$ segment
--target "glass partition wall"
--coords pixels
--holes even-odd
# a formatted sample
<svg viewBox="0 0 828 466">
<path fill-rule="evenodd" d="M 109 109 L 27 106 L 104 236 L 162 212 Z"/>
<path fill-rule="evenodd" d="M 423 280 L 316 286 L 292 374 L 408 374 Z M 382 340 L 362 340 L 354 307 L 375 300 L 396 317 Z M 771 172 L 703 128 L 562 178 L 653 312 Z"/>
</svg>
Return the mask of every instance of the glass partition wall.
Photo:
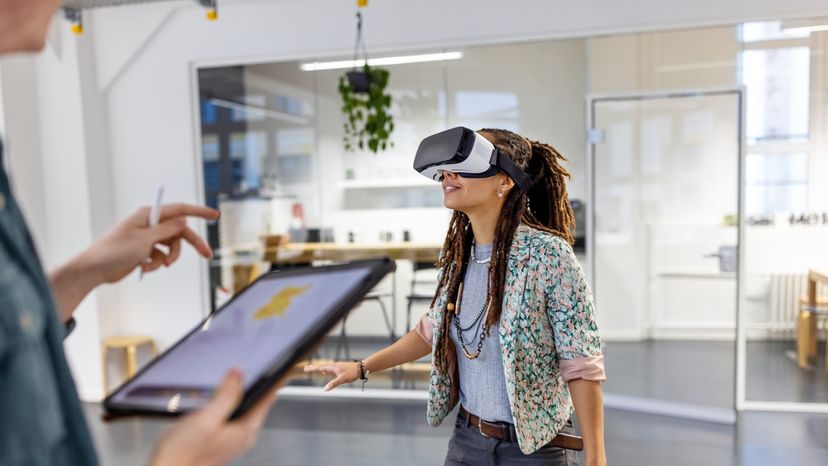
<svg viewBox="0 0 828 466">
<path fill-rule="evenodd" d="M 726 423 L 734 423 L 735 347 L 733 343 L 737 302 L 738 200 L 742 92 L 737 90 L 636 94 L 597 97 L 589 100 L 592 223 L 589 240 L 593 292 L 603 328 L 611 328 L 631 341 L 608 341 L 605 351 L 609 377 L 606 388 L 611 401 L 657 412 Z"/>
<path fill-rule="evenodd" d="M 828 412 L 828 355 L 825 344 L 826 316 L 828 309 L 828 283 L 823 279 L 828 272 L 828 111 L 826 93 L 828 86 L 828 58 L 826 54 L 828 19 L 801 21 L 774 21 L 744 24 L 741 28 L 742 81 L 747 89 L 744 243 L 744 291 L 740 307 L 739 362 L 739 403 L 741 409 Z M 809 281 L 814 292 L 809 297 Z"/>
<path fill-rule="evenodd" d="M 200 153 L 206 202 L 222 209 L 222 221 L 208 232 L 217 256 L 210 273 L 216 304 L 266 268 L 358 257 L 368 251 L 395 251 L 399 269 L 336 329 L 315 357 L 327 360 L 363 357 L 405 333 L 427 309 L 436 284 L 433 266 L 449 220 L 438 185 L 413 173 L 410 162 L 421 138 L 454 125 L 506 128 L 555 146 L 569 159 L 569 192 L 578 221 L 576 252 L 592 282 L 607 361 L 606 405 L 727 423 L 735 421 L 734 408 L 828 411 L 824 330 L 828 285 L 816 286 L 813 305 L 808 302 L 808 273 L 828 270 L 828 122 L 826 32 L 792 23 L 765 22 L 709 28 L 420 51 L 460 53 L 461 59 L 389 66 L 395 147 L 378 154 L 344 151 L 338 79 L 345 70 L 304 71 L 300 65 L 324 58 L 196 68 Z M 429 366 L 428 359 L 373 377 L 365 396 L 424 398 Z M 291 385 L 315 394 L 324 380 L 299 377 Z M 592 220 L 592 240 L 585 250 L 587 219 Z"/>
</svg>

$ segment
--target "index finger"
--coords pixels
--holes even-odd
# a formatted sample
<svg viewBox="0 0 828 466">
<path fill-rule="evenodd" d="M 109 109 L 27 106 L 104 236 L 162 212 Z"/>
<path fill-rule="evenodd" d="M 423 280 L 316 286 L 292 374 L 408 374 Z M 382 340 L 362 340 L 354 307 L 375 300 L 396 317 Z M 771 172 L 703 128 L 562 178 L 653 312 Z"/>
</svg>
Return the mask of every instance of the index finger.
<svg viewBox="0 0 828 466">
<path fill-rule="evenodd" d="M 256 402 L 251 409 L 240 418 L 239 421 L 245 424 L 254 431 L 258 431 L 264 423 L 270 410 L 275 402 L 277 398 L 276 392 L 286 384 L 287 379 L 283 379 L 270 389 L 270 396 L 266 395 Z"/>
<path fill-rule="evenodd" d="M 205 405 L 200 412 L 203 415 L 222 422 L 226 420 L 237 407 L 243 398 L 244 392 L 241 373 L 234 369 L 229 371 L 220 384 L 215 393 L 212 400 Z"/>
<path fill-rule="evenodd" d="M 160 221 L 166 220 L 172 218 L 185 216 L 186 217 L 197 217 L 209 220 L 214 220 L 218 219 L 220 215 L 218 211 L 209 207 L 180 203 L 175 204 L 169 204 L 162 206 L 160 216 Z"/>
</svg>

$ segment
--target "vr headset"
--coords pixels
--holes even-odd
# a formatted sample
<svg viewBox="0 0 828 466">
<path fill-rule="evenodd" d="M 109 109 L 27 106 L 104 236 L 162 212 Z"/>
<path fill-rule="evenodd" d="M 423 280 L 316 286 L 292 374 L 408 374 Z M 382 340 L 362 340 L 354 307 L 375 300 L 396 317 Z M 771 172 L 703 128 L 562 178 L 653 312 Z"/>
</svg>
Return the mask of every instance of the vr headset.
<svg viewBox="0 0 828 466">
<path fill-rule="evenodd" d="M 449 171 L 467 178 L 483 178 L 495 175 L 499 169 L 506 173 L 523 192 L 528 192 L 532 184 L 531 178 L 506 155 L 501 152 L 486 138 L 472 130 L 464 127 L 456 127 L 430 136 L 422 141 L 416 153 L 413 168 L 424 176 L 439 182 L 443 180 L 442 171 Z"/>
</svg>

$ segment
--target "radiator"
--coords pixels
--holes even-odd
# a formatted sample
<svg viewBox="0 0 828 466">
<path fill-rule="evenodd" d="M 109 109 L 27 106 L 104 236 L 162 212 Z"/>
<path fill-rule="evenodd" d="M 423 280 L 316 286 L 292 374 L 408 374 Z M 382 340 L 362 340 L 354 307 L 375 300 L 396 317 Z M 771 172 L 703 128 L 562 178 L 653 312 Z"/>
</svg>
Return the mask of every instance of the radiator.
<svg viewBox="0 0 828 466">
<path fill-rule="evenodd" d="M 807 274 L 771 274 L 769 301 L 769 328 L 776 336 L 794 337 L 801 298 L 807 296 Z M 828 296 L 828 286 L 821 283 L 817 287 L 817 296 Z"/>
</svg>

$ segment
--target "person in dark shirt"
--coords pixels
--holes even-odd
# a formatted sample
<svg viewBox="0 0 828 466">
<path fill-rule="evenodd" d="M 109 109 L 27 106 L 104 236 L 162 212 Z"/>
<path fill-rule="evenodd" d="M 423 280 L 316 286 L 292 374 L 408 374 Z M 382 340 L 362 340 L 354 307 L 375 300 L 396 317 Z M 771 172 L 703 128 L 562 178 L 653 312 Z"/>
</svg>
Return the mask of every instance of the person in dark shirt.
<svg viewBox="0 0 828 466">
<path fill-rule="evenodd" d="M 98 464 L 95 452 L 63 350 L 64 324 L 73 323 L 72 314 L 83 298 L 100 284 L 118 282 L 139 267 L 146 273 L 172 264 L 178 259 L 183 242 L 189 243 L 204 257 L 210 257 L 210 250 L 201 238 L 187 226 L 187 217 L 215 220 L 219 212 L 203 207 L 181 204 L 162 206 L 159 224 L 149 226 L 149 208 L 141 209 L 117 225 L 80 255 L 50 274 L 44 272 L 3 167 L 2 144 L 0 140 L 0 464 L 7 466 L 84 466 Z M 265 397 L 241 419 L 227 421 L 243 396 L 242 377 L 238 371 L 230 371 L 218 389 L 212 401 L 201 410 L 181 419 L 158 442 L 148 463 L 153 466 L 198 466 L 227 464 L 253 445 L 275 398 Z M 47 29 L 59 5 L 60 0 L 0 0 L 0 54 L 40 51 L 44 46 Z"/>
</svg>

